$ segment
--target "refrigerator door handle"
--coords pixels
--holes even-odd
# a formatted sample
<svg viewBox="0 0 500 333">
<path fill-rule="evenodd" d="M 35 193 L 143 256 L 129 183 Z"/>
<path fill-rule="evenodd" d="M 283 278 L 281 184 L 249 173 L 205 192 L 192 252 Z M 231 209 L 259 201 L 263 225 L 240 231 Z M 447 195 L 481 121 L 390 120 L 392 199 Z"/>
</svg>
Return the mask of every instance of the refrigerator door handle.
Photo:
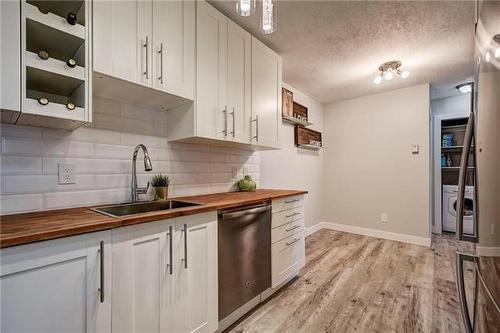
<svg viewBox="0 0 500 333">
<path fill-rule="evenodd" d="M 477 242 L 477 232 L 474 232 L 474 235 L 470 236 L 463 234 L 463 229 L 464 206 L 465 192 L 466 182 L 468 171 L 468 166 L 469 156 L 473 140 L 473 133 L 475 118 L 475 113 L 471 111 L 467 125 L 465 134 L 460 166 L 458 184 L 458 194 L 457 198 L 456 219 L 457 231 L 456 235 L 457 239 L 462 240 Z"/>
<path fill-rule="evenodd" d="M 456 261 L 456 270 L 457 290 L 461 312 L 464 324 L 465 330 L 468 333 L 473 333 L 473 324 L 470 318 L 469 313 L 465 290 L 464 273 L 464 260 L 471 261 L 475 261 L 475 256 L 468 254 L 457 252 Z"/>
</svg>

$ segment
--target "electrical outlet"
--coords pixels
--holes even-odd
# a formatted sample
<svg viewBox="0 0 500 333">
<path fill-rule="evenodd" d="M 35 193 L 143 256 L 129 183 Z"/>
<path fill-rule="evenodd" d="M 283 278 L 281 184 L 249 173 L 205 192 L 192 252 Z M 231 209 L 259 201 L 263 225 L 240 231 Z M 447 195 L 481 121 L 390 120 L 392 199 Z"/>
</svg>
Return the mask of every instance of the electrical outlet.
<svg viewBox="0 0 500 333">
<path fill-rule="evenodd" d="M 381 213 L 380 217 L 380 221 L 383 223 L 387 223 L 388 221 L 388 214 L 386 213 Z"/>
<path fill-rule="evenodd" d="M 75 166 L 72 164 L 64 164 L 60 163 L 62 164 L 58 164 L 58 174 L 59 184 L 74 184 L 76 183 L 76 179 Z"/>
</svg>

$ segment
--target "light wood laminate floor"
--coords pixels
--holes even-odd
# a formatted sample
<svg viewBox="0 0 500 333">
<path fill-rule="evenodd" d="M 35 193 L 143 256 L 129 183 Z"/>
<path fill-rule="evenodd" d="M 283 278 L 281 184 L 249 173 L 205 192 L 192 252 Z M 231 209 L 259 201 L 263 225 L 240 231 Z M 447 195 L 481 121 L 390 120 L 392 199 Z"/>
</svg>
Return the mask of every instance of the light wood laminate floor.
<svg viewBox="0 0 500 333">
<path fill-rule="evenodd" d="M 283 288 L 229 329 L 230 332 L 462 332 L 463 330 L 455 283 L 455 250 L 471 252 L 472 248 L 470 244 L 459 243 L 450 236 L 433 237 L 433 244 L 430 248 L 370 237 L 323 229 L 306 238 L 306 265 L 301 271 L 299 277 Z M 469 267 L 468 272 L 469 287 L 472 288 L 472 271 Z"/>
</svg>

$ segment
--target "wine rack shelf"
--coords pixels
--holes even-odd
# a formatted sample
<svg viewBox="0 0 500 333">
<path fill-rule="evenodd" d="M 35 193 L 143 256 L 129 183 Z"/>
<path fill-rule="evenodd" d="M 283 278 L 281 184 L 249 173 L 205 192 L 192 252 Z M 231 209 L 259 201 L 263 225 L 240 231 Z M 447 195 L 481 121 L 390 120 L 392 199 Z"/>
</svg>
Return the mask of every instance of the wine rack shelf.
<svg viewBox="0 0 500 333">
<path fill-rule="evenodd" d="M 32 52 L 27 51 L 25 57 L 26 66 L 37 69 L 42 71 L 49 72 L 63 76 L 79 80 L 80 80 L 82 84 L 85 80 L 85 68 L 80 66 L 76 66 L 73 68 L 69 67 L 66 63 L 58 59 L 50 58 L 46 60 L 42 60 L 38 55 Z"/>
<path fill-rule="evenodd" d="M 68 120 L 81 121 L 85 121 L 85 108 L 77 107 L 73 110 L 69 110 L 65 105 L 57 103 L 52 102 L 47 105 L 43 105 L 39 104 L 38 100 L 27 98 L 25 102 L 25 109 L 24 113 L 36 115 L 43 116 L 58 118 L 63 118 Z"/>
<path fill-rule="evenodd" d="M 45 14 L 40 11 L 38 7 L 30 3 L 26 2 L 24 5 L 25 14 L 27 19 L 37 22 L 49 27 L 77 37 L 84 41 L 85 37 L 85 26 L 77 23 L 75 25 L 71 25 L 67 23 L 65 18 L 61 16 L 56 15 L 50 12 Z"/>
</svg>

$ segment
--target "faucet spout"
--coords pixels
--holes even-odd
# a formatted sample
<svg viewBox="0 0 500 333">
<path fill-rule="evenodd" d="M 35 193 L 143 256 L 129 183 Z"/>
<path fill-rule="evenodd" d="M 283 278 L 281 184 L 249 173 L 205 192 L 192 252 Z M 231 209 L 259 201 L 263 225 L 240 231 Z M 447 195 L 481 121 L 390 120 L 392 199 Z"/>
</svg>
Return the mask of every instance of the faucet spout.
<svg viewBox="0 0 500 333">
<path fill-rule="evenodd" d="M 131 197 L 131 201 L 135 203 L 138 199 L 138 194 L 146 194 L 149 187 L 149 181 L 146 188 L 138 188 L 137 183 L 137 179 L 136 166 L 138 151 L 142 149 L 144 156 L 144 168 L 147 172 L 152 170 L 152 165 L 147 148 L 142 144 L 140 144 L 135 147 L 133 154 L 132 163 L 132 174 Z"/>
</svg>

